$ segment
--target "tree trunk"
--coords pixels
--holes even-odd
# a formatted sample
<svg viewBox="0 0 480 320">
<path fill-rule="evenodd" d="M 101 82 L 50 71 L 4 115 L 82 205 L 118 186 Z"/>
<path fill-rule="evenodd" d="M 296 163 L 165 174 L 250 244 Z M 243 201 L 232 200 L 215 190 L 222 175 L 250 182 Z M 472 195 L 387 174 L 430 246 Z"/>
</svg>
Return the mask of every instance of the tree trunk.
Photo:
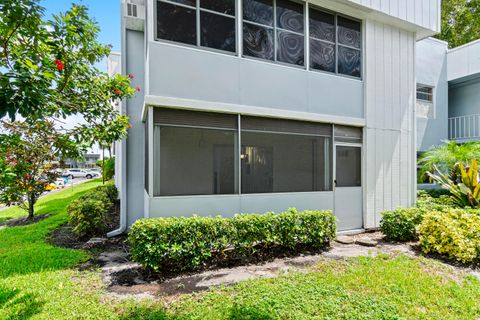
<svg viewBox="0 0 480 320">
<path fill-rule="evenodd" d="M 103 147 L 102 150 L 102 184 L 105 184 L 105 151 Z"/>
<path fill-rule="evenodd" d="M 28 207 L 28 219 L 30 220 L 34 218 L 34 212 L 35 196 L 33 192 L 27 195 Z"/>
</svg>

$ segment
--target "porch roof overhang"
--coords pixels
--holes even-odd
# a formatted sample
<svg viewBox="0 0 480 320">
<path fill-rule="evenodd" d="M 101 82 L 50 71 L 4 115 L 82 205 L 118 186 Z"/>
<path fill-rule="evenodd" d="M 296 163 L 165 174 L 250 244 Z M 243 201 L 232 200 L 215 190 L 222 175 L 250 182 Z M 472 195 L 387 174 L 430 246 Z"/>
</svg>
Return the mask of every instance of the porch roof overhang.
<svg viewBox="0 0 480 320">
<path fill-rule="evenodd" d="M 274 108 L 259 107 L 255 106 L 223 103 L 211 101 L 195 100 L 161 96 L 149 95 L 145 95 L 142 116 L 143 122 L 147 121 L 148 107 L 155 107 L 172 108 L 196 111 L 214 112 L 267 117 L 285 119 L 338 124 L 339 125 L 346 125 L 359 127 L 363 127 L 367 124 L 364 118 L 345 117 L 333 115 L 294 111 Z"/>
</svg>

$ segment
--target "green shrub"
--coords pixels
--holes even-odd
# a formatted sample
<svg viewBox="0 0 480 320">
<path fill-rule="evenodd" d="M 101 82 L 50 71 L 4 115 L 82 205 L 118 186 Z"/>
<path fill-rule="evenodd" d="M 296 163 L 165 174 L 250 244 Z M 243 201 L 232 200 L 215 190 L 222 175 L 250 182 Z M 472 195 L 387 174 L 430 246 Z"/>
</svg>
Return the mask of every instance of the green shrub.
<svg viewBox="0 0 480 320">
<path fill-rule="evenodd" d="M 453 209 L 446 212 L 431 212 L 426 214 L 418 229 L 421 248 L 424 253 L 436 253 L 465 263 L 478 262 L 480 257 L 480 216 L 476 214 L 471 214 L 465 210 L 457 209 Z"/>
<path fill-rule="evenodd" d="M 135 222 L 131 228 L 128 238 L 133 260 L 154 271 L 171 268 L 179 270 L 196 270 L 210 260 L 213 254 L 220 255 L 230 248 L 241 257 L 246 257 L 254 251 L 256 246 L 261 245 L 266 247 L 277 245 L 287 248 L 294 248 L 299 245 L 303 245 L 315 248 L 324 248 L 336 235 L 335 216 L 329 211 L 309 211 L 299 212 L 294 208 L 279 214 L 269 213 L 261 215 L 257 214 L 241 214 L 229 219 L 220 217 L 202 217 L 198 216 L 148 219 L 142 219 Z"/>
<path fill-rule="evenodd" d="M 451 194 L 448 190 L 440 188 L 433 188 L 431 189 L 426 189 L 420 190 L 417 192 L 417 196 L 421 197 L 422 196 L 427 195 L 434 198 L 438 198 L 442 196 L 451 196 Z"/>
<path fill-rule="evenodd" d="M 441 211 L 447 209 L 453 208 L 457 208 L 458 206 L 452 196 L 445 195 L 441 195 L 437 197 L 433 197 L 425 192 L 418 194 L 416 206 L 417 207 L 424 209 L 427 211 L 436 211 L 440 210 Z"/>
<path fill-rule="evenodd" d="M 101 168 L 101 171 L 104 181 L 107 181 L 112 179 L 115 173 L 115 158 L 113 157 L 111 158 L 104 158 L 104 160 L 98 160 L 96 164 L 97 164 L 97 166 Z"/>
<path fill-rule="evenodd" d="M 416 228 L 422 220 L 424 212 L 421 208 L 414 207 L 410 208 L 399 209 L 392 211 L 387 211 L 382 213 L 382 218 L 380 222 L 380 228 L 383 233 L 389 240 L 400 241 L 411 241 L 416 239 Z"/>
<path fill-rule="evenodd" d="M 103 235 L 106 231 L 108 219 L 109 209 L 107 204 L 100 200 L 92 198 L 93 199 L 79 199 L 72 202 L 67 208 L 69 215 L 69 222 L 72 227 L 75 234 L 79 236 L 84 236 Z"/>
<path fill-rule="evenodd" d="M 416 229 L 421 222 L 425 213 L 435 211 L 445 212 L 458 207 L 455 203 L 454 199 L 450 196 L 439 193 L 435 197 L 421 189 L 417 194 L 417 202 L 414 207 L 406 209 L 399 209 L 392 211 L 387 211 L 382 213 L 382 219 L 380 223 L 381 230 L 388 239 L 398 241 L 411 241 L 417 239 L 417 233 Z"/>
<path fill-rule="evenodd" d="M 103 186 L 100 186 L 86 193 L 70 204 L 67 208 L 67 212 L 69 216 L 69 224 L 73 227 L 73 231 L 76 235 L 81 237 L 94 236 L 103 236 L 107 230 L 109 219 L 109 214 L 113 208 L 113 207 L 118 195 L 115 185 L 109 183 Z"/>
<path fill-rule="evenodd" d="M 96 190 L 98 192 L 102 192 L 106 194 L 112 203 L 114 203 L 118 198 L 118 191 L 114 183 L 113 182 L 109 182 L 105 184 L 97 187 Z"/>
</svg>

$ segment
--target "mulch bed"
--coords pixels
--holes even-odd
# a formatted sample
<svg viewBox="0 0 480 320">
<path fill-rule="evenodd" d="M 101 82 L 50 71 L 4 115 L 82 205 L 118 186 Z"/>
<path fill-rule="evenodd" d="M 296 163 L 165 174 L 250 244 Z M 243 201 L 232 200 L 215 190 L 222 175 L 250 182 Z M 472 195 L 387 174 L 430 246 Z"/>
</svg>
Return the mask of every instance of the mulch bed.
<svg viewBox="0 0 480 320">
<path fill-rule="evenodd" d="M 90 239 L 90 237 L 79 237 L 73 233 L 71 225 L 66 224 L 52 232 L 48 240 L 50 244 L 61 247 L 75 249 L 95 249 L 101 247 L 104 249 L 108 249 L 109 246 L 114 246 L 110 249 L 113 249 L 117 247 L 119 241 L 124 241 L 122 240 L 118 240 L 122 237 L 117 237 L 114 239 L 110 239 L 101 244 L 102 245 L 87 246 L 87 243 Z M 110 215 L 109 220 L 107 224 L 107 230 L 114 230 L 119 227 L 120 217 L 120 202 L 116 201 L 113 209 Z M 101 236 L 102 237 L 106 238 L 106 234 Z"/>
<path fill-rule="evenodd" d="M 119 271 L 112 276 L 112 285 L 129 286 L 133 286 L 143 282 L 148 283 L 160 283 L 176 277 L 194 275 L 201 272 L 225 268 L 232 268 L 236 267 L 261 264 L 274 261 L 276 259 L 297 257 L 303 255 L 315 255 L 325 251 L 328 248 L 320 249 L 314 249 L 303 246 L 299 246 L 292 249 L 279 246 L 272 246 L 268 247 L 257 245 L 254 252 L 247 256 L 242 256 L 232 250 L 226 252 L 222 254 L 213 254 L 212 258 L 202 266 L 194 270 L 180 270 L 176 267 L 171 267 L 165 266 L 161 272 L 155 272 L 142 268 L 136 268 Z M 128 246 L 124 243 L 124 250 L 128 250 Z"/>
<path fill-rule="evenodd" d="M 30 219 L 23 217 L 14 219 L 10 219 L 2 222 L 1 221 L 0 226 L 13 227 L 22 226 L 26 226 L 31 224 L 36 223 L 49 217 L 50 217 L 50 214 L 44 214 L 40 215 L 36 215 L 31 219 Z"/>
</svg>

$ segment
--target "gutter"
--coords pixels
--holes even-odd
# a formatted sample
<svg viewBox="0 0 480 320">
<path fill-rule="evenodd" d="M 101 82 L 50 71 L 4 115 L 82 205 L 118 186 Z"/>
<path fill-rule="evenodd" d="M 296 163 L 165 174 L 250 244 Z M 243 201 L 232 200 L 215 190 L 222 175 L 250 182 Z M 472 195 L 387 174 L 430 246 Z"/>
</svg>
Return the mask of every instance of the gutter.
<svg viewBox="0 0 480 320">
<path fill-rule="evenodd" d="M 119 174 L 120 176 L 119 182 L 120 210 L 120 224 L 119 228 L 107 233 L 107 238 L 115 237 L 124 233 L 127 228 L 127 189 L 127 169 L 126 158 L 127 144 L 126 137 L 120 141 L 119 149 L 118 147 L 120 164 L 119 173 L 115 172 L 115 175 Z M 121 24 L 121 44 L 120 65 L 122 74 L 126 74 L 126 39 L 124 21 L 123 17 L 125 16 L 125 6 L 121 4 L 120 26 Z M 127 114 L 127 110 L 126 101 L 122 101 L 120 104 L 120 110 L 122 114 Z"/>
</svg>

